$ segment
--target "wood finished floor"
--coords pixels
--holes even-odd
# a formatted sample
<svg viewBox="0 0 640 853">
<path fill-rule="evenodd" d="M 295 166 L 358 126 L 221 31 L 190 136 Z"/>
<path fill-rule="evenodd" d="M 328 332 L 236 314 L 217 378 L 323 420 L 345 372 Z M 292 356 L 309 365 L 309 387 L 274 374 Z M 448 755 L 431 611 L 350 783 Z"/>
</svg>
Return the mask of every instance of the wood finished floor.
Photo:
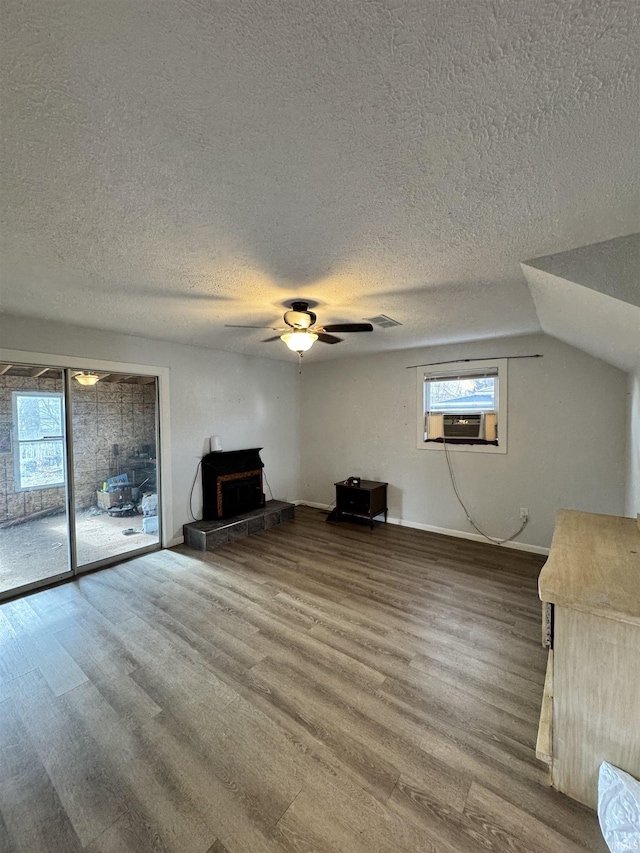
<svg viewBox="0 0 640 853">
<path fill-rule="evenodd" d="M 540 608 L 535 586 L 542 559 L 523 553 L 391 526 L 328 525 L 316 510 L 298 508 L 298 519 L 205 555 L 187 548 L 155 553 L 0 606 L 0 851 L 111 853 L 147 851 L 186 853 L 402 853 L 407 850 L 434 853 L 574 853 L 605 850 L 594 813 L 548 788 L 534 751 L 545 664 L 539 641 Z"/>
</svg>

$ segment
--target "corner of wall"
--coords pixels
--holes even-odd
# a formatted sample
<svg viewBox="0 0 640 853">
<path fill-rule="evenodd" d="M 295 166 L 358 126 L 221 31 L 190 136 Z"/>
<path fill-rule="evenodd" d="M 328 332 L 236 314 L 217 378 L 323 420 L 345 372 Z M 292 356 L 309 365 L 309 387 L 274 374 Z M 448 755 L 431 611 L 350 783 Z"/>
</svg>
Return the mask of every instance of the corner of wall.
<svg viewBox="0 0 640 853">
<path fill-rule="evenodd" d="M 627 446 L 626 491 L 625 498 L 625 516 L 634 517 L 640 513 L 640 368 L 628 375 Z"/>
</svg>

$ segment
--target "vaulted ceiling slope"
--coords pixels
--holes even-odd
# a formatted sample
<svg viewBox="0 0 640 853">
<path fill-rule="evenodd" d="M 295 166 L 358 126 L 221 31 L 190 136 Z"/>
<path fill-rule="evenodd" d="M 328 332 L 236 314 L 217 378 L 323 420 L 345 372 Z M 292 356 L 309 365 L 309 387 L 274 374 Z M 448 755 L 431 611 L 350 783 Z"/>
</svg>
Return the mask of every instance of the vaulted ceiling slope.
<svg viewBox="0 0 640 853">
<path fill-rule="evenodd" d="M 636 231 L 640 180 L 637 158 L 640 5 L 634 0 L 478 0 L 474 3 L 374 0 L 191 0 L 187 3 L 107 2 L 21 3 L 3 2 L 0 55 L 3 86 L 0 307 L 3 311 L 279 358 L 291 357 L 284 345 L 260 343 L 262 331 L 224 329 L 224 323 L 279 324 L 284 305 L 296 297 L 314 301 L 324 322 L 358 321 L 384 312 L 403 325 L 349 338 L 338 346 L 313 347 L 308 359 L 343 357 L 365 352 L 537 331 L 540 326 L 519 262 Z"/>
<path fill-rule="evenodd" d="M 543 331 L 625 370 L 633 370 L 640 367 L 640 233 L 529 261 L 521 265 L 529 286 Z"/>
</svg>

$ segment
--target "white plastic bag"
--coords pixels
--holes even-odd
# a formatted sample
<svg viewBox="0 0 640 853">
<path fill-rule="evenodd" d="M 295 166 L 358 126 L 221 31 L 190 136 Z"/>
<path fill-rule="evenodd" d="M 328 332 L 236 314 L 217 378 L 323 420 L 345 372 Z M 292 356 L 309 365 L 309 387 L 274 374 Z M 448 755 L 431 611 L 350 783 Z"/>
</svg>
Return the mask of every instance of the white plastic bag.
<svg viewBox="0 0 640 853">
<path fill-rule="evenodd" d="M 157 494 L 147 494 L 142 499 L 141 504 L 144 516 L 152 516 L 157 515 L 158 509 L 158 499 Z"/>
<path fill-rule="evenodd" d="M 606 762 L 602 762 L 599 769 L 598 792 L 598 816 L 602 832 L 611 853 L 640 853 L 640 783 L 628 774 Z"/>
</svg>

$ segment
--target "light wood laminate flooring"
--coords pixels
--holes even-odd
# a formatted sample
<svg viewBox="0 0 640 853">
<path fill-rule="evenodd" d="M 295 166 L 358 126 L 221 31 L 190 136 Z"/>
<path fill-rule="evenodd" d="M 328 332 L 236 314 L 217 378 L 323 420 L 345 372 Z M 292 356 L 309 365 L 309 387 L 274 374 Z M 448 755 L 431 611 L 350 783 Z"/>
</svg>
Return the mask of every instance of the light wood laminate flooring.
<svg viewBox="0 0 640 853">
<path fill-rule="evenodd" d="M 184 547 L 151 554 L 0 606 L 0 850 L 25 852 L 156 853 L 403 853 L 410 850 L 425 853 L 576 853 L 606 850 L 592 812 L 547 787 L 545 770 L 534 754 L 545 667 L 536 581 L 543 559 L 517 551 L 391 526 L 329 525 L 317 510 L 298 508 L 298 519 L 205 555 Z"/>
</svg>

